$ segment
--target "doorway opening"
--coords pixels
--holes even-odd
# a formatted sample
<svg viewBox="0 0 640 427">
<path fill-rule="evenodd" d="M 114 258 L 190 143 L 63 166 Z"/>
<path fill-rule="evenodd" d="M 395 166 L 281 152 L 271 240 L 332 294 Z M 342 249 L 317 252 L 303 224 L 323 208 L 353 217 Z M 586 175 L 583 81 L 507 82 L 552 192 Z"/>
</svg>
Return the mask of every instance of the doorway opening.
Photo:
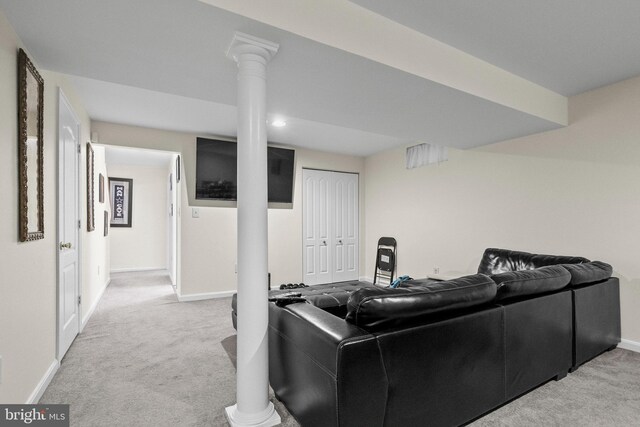
<svg viewBox="0 0 640 427">
<path fill-rule="evenodd" d="M 110 244 L 109 252 L 111 273 L 140 271 L 164 270 L 168 272 L 174 291 L 179 291 L 180 285 L 179 262 L 180 220 L 180 208 L 182 181 L 179 153 L 157 150 L 105 145 L 105 157 L 108 176 L 106 185 L 110 209 Z M 122 182 L 126 194 L 124 198 L 116 198 Z"/>
</svg>

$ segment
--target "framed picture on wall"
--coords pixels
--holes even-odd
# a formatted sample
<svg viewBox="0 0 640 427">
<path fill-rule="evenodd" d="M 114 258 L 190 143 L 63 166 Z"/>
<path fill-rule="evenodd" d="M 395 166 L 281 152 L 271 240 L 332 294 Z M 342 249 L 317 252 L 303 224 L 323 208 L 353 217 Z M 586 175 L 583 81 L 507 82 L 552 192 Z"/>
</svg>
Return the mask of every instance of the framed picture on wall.
<svg viewBox="0 0 640 427">
<path fill-rule="evenodd" d="M 87 142 L 86 147 L 87 185 L 87 231 L 92 232 L 95 228 L 94 203 L 94 151 L 92 147 L 91 143 Z"/>
<path fill-rule="evenodd" d="M 110 227 L 132 227 L 132 204 L 133 186 L 132 179 L 109 177 L 109 185 L 111 213 Z"/>
<path fill-rule="evenodd" d="M 99 201 L 100 203 L 104 203 L 104 176 L 101 174 L 99 174 Z"/>
</svg>

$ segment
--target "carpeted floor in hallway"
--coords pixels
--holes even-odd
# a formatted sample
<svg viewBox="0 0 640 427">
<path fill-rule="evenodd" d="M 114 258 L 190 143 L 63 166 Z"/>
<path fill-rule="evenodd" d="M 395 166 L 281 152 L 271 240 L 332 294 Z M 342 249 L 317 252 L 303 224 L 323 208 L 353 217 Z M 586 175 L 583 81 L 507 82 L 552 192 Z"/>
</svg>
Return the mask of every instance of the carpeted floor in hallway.
<svg viewBox="0 0 640 427">
<path fill-rule="evenodd" d="M 41 403 L 70 403 L 71 425 L 79 427 L 103 426 L 107 427 L 214 426 L 227 426 L 224 416 L 224 407 L 235 404 L 235 368 L 224 346 L 235 349 L 235 335 L 230 316 L 230 298 L 179 303 L 173 291 L 168 275 L 164 272 L 112 273 L 112 280 L 97 308 L 84 330 L 76 339 L 61 363 L 61 367 L 41 399 Z M 299 426 L 277 400 L 273 399 L 285 426 Z"/>
<path fill-rule="evenodd" d="M 63 360 L 60 369 L 41 399 L 42 404 L 67 403 L 71 405 L 71 424 L 78 427 L 117 426 L 155 427 L 160 426 L 225 426 L 224 407 L 235 404 L 235 371 L 233 362 L 235 347 L 235 332 L 230 322 L 230 298 L 182 303 L 178 303 L 166 274 L 159 272 L 113 274 L 111 282 L 89 323 L 78 337 Z M 640 418 L 640 354 L 618 349 L 597 358 L 559 382 L 552 381 L 474 422 L 472 426 L 617 426 L 638 425 Z M 285 426 L 299 426 L 284 406 L 272 397 Z"/>
</svg>

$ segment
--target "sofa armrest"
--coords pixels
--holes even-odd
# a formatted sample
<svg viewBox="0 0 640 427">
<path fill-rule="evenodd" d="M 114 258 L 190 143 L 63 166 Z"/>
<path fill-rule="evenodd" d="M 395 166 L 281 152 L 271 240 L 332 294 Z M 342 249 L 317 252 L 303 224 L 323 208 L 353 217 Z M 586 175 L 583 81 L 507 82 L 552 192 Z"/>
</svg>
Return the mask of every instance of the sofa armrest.
<svg viewBox="0 0 640 427">
<path fill-rule="evenodd" d="M 281 308 L 271 303 L 269 307 L 269 349 L 270 383 L 276 395 L 301 424 L 310 427 L 347 425 L 351 427 L 372 427 L 383 426 L 387 386 L 386 377 L 376 337 L 336 316 L 310 304 L 298 303 Z"/>
<path fill-rule="evenodd" d="M 348 323 L 342 319 L 315 306 L 304 303 L 291 304 L 284 307 L 280 307 L 270 303 L 269 319 L 270 327 L 283 338 L 289 340 L 300 350 L 334 376 L 337 374 L 338 350 L 345 342 L 365 338 L 374 339 L 372 335 L 356 326 Z"/>
</svg>

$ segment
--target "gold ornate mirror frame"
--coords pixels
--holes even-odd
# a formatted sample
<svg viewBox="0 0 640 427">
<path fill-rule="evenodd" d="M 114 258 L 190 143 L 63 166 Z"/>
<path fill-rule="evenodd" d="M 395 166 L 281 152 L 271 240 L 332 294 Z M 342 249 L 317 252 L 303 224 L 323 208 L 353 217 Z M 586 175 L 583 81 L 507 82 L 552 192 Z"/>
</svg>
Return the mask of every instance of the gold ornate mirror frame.
<svg viewBox="0 0 640 427">
<path fill-rule="evenodd" d="M 44 238 L 43 174 L 43 125 L 44 81 L 24 51 L 19 48 L 18 55 L 18 160 L 19 184 L 19 241 L 30 241 Z"/>
</svg>

